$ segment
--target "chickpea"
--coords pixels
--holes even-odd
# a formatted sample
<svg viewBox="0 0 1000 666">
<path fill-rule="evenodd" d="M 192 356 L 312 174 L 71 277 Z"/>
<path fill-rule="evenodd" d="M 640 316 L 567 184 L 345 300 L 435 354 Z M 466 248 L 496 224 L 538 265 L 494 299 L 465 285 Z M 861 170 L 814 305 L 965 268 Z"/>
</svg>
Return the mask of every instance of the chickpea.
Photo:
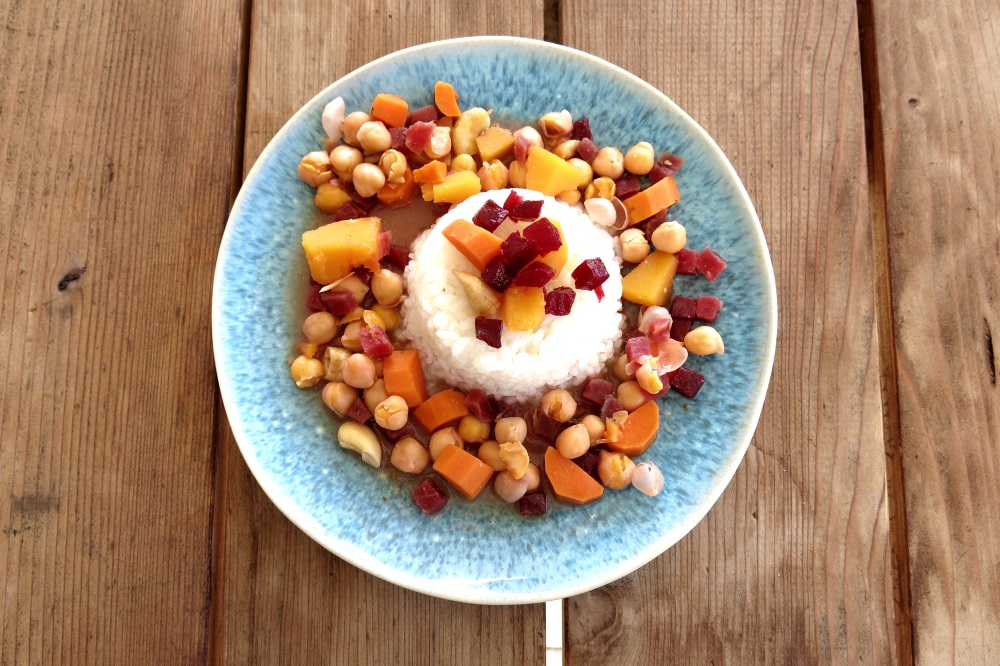
<svg viewBox="0 0 1000 666">
<path fill-rule="evenodd" d="M 477 456 L 480 460 L 494 469 L 494 471 L 501 471 L 507 468 L 507 464 L 500 457 L 500 444 L 495 440 L 486 440 L 479 448 Z"/>
<path fill-rule="evenodd" d="M 429 455 L 427 450 L 419 441 L 412 437 L 403 437 L 395 444 L 390 455 L 390 463 L 399 471 L 409 474 L 421 474 L 426 468 L 429 461 Z"/>
<path fill-rule="evenodd" d="M 641 365 L 636 371 L 636 379 L 641 389 L 651 394 L 657 394 L 663 390 L 663 384 L 661 378 L 652 367 L 650 363 L 646 362 Z"/>
<path fill-rule="evenodd" d="M 686 230 L 684 226 L 675 221 L 668 221 L 657 226 L 651 235 L 651 240 L 655 248 L 658 250 L 674 254 L 683 249 L 686 244 Z"/>
<path fill-rule="evenodd" d="M 528 483 L 523 475 L 520 479 L 515 478 L 509 470 L 505 470 L 496 475 L 494 482 L 494 490 L 498 497 L 505 502 L 512 503 L 519 501 L 526 494 Z"/>
<path fill-rule="evenodd" d="M 620 490 L 631 484 L 636 467 L 633 461 L 626 455 L 619 453 L 613 453 L 606 451 L 601 451 L 598 466 L 598 473 L 603 485 L 612 490 Z"/>
<path fill-rule="evenodd" d="M 509 169 L 500 161 L 495 159 L 488 163 L 484 163 L 480 168 L 478 172 L 482 191 L 488 191 L 506 188 L 509 180 Z"/>
<path fill-rule="evenodd" d="M 324 372 L 324 368 L 322 362 L 314 358 L 309 357 L 305 355 L 300 355 L 292 362 L 290 370 L 293 379 L 298 388 L 306 388 L 314 386 L 323 378 Z"/>
<path fill-rule="evenodd" d="M 342 124 L 341 130 L 345 142 L 351 146 L 359 146 L 360 144 L 357 138 L 357 134 L 362 126 L 371 120 L 369 114 L 361 111 L 355 111 L 346 116 Z"/>
<path fill-rule="evenodd" d="M 391 148 L 392 141 L 390 133 L 384 124 L 380 121 L 371 120 L 361 125 L 357 133 L 357 140 L 365 153 L 372 155 L 381 153 Z"/>
<path fill-rule="evenodd" d="M 322 400 L 325 405 L 339 416 L 345 416 L 357 399 L 358 395 L 356 389 L 342 382 L 330 382 L 323 387 L 322 396 Z"/>
<path fill-rule="evenodd" d="M 525 474 L 530 461 L 527 451 L 523 444 L 519 442 L 504 442 L 500 444 L 500 458 L 506 463 L 507 469 L 516 479 L 522 478 Z"/>
<path fill-rule="evenodd" d="M 458 428 L 459 433 L 463 440 L 467 442 L 474 442 L 479 443 L 484 442 L 489 439 L 490 431 L 490 424 L 481 421 L 471 415 L 466 415 L 460 420 Z"/>
<path fill-rule="evenodd" d="M 391 149 L 385 151 L 381 156 L 378 163 L 389 183 L 396 184 L 400 184 L 404 182 L 405 178 L 405 173 L 408 165 L 406 157 L 399 151 Z"/>
<path fill-rule="evenodd" d="M 575 156 L 580 142 L 579 140 L 566 140 L 554 146 L 552 153 L 566 161 Z"/>
<path fill-rule="evenodd" d="M 534 492 L 540 485 L 540 472 L 537 466 L 530 462 L 521 480 L 527 480 L 527 492 Z"/>
<path fill-rule="evenodd" d="M 385 385 L 384 380 L 378 378 L 371 386 L 364 390 L 363 396 L 363 400 L 367 408 L 374 413 L 378 405 L 389 397 Z"/>
<path fill-rule="evenodd" d="M 318 350 L 319 345 L 317 343 L 310 341 L 299 342 L 297 347 L 301 355 L 305 356 L 309 358 L 314 358 Z"/>
<path fill-rule="evenodd" d="M 595 198 L 612 199 L 615 194 L 615 182 L 610 178 L 602 176 L 593 180 L 585 189 L 584 198 L 589 199 Z"/>
<path fill-rule="evenodd" d="M 584 426 L 590 439 L 590 446 L 597 445 L 597 440 L 603 437 L 605 430 L 605 421 L 598 416 L 593 414 L 588 414 L 582 418 L 580 424 Z"/>
<path fill-rule="evenodd" d="M 593 180 L 593 170 L 590 164 L 579 158 L 574 157 L 567 161 L 579 172 L 579 179 L 577 185 L 578 189 L 585 189 Z"/>
<path fill-rule="evenodd" d="M 516 144 L 517 140 L 520 136 L 526 141 L 529 147 L 535 146 L 540 147 L 544 146 L 542 137 L 536 129 L 530 126 L 526 126 L 517 130 L 512 134 Z"/>
<path fill-rule="evenodd" d="M 724 344 L 721 336 L 715 328 L 711 326 L 701 326 L 692 330 L 685 335 L 684 342 L 684 346 L 690 353 L 701 356 L 724 353 Z"/>
<path fill-rule="evenodd" d="M 526 185 L 526 166 L 517 160 L 511 162 L 508 173 L 509 185 L 516 188 L 524 188 Z"/>
<path fill-rule="evenodd" d="M 476 172 L 477 168 L 475 158 L 469 154 L 459 154 L 454 157 L 451 164 L 451 169 L 456 172 L 461 171 L 465 171 Z"/>
<path fill-rule="evenodd" d="M 621 383 L 617 391 L 617 398 L 622 405 L 627 411 L 631 412 L 646 403 L 648 400 L 642 391 L 638 382 L 634 380 Z"/>
<path fill-rule="evenodd" d="M 627 355 L 623 354 L 617 357 L 616 357 L 612 365 L 612 369 L 615 376 L 618 380 L 624 382 L 634 378 L 634 372 L 629 372 Z"/>
<path fill-rule="evenodd" d="M 568 134 L 573 130 L 573 119 L 570 113 L 565 109 L 559 112 L 550 112 L 543 115 L 539 121 L 539 127 L 542 137 L 551 143 Z"/>
<path fill-rule="evenodd" d="M 313 151 L 304 156 L 300 162 L 297 172 L 298 177 L 307 184 L 313 187 L 317 187 L 321 184 L 327 182 L 332 178 L 333 172 L 329 155 L 324 151 Z"/>
<path fill-rule="evenodd" d="M 371 387 L 374 383 L 376 378 L 374 364 L 371 358 L 364 354 L 360 353 L 355 353 L 344 360 L 342 364 L 342 371 L 345 383 L 359 389 L 363 389 Z"/>
<path fill-rule="evenodd" d="M 619 235 L 619 239 L 622 250 L 622 257 L 626 262 L 633 263 L 639 263 L 645 259 L 650 253 L 650 247 L 643 233 L 640 229 L 632 228 L 628 228 Z"/>
<path fill-rule="evenodd" d="M 600 176 L 609 178 L 615 180 L 621 177 L 624 172 L 623 157 L 620 151 L 616 148 L 612 146 L 607 146 L 599 150 L 591 164 L 593 171 Z"/>
<path fill-rule="evenodd" d="M 386 181 L 385 175 L 377 165 L 365 163 L 363 163 L 355 167 L 352 178 L 355 189 L 360 196 L 365 198 L 373 196 L 385 185 Z"/>
<path fill-rule="evenodd" d="M 373 359 L 374 364 L 377 378 L 382 378 L 384 373 L 384 359 Z"/>
<path fill-rule="evenodd" d="M 589 450 L 591 442 L 589 433 L 586 427 L 582 424 L 575 424 L 560 432 L 556 439 L 556 447 L 560 454 L 567 459 L 573 459 L 581 456 Z"/>
<path fill-rule="evenodd" d="M 319 344 L 325 344 L 331 341 L 336 335 L 339 329 L 338 322 L 335 316 L 327 312 L 320 311 L 310 314 L 305 320 L 302 327 L 303 335 L 311 342 Z"/>
<path fill-rule="evenodd" d="M 348 323 L 341 337 L 341 346 L 347 350 L 355 353 L 363 351 L 363 347 L 360 340 L 360 335 L 362 328 L 365 324 L 359 318 Z"/>
<path fill-rule="evenodd" d="M 354 168 L 363 162 L 363 155 L 359 150 L 350 146 L 337 145 L 330 154 L 331 165 L 338 178 L 345 181 L 351 181 Z"/>
<path fill-rule="evenodd" d="M 580 201 L 582 197 L 581 192 L 577 189 L 571 189 L 557 194 L 554 198 L 559 201 L 570 205 L 574 205 Z"/>
<path fill-rule="evenodd" d="M 326 348 L 323 359 L 324 369 L 325 370 L 324 379 L 329 382 L 343 382 L 343 377 L 341 369 L 343 360 L 350 355 L 349 351 L 341 347 L 335 347 L 331 346 Z"/>
<path fill-rule="evenodd" d="M 388 397 L 377 405 L 373 413 L 376 423 L 380 426 L 388 430 L 397 430 L 403 427 L 406 423 L 408 418 L 409 410 L 407 403 L 402 397 L 393 395 Z"/>
<path fill-rule="evenodd" d="M 353 295 L 358 303 L 362 303 L 369 290 L 369 286 L 359 277 L 355 274 L 351 273 L 339 282 L 333 291 L 348 291 Z"/>
<path fill-rule="evenodd" d="M 623 163 L 625 169 L 634 174 L 639 175 L 645 175 L 649 173 L 654 163 L 654 150 L 651 144 L 647 142 L 639 142 L 627 151 Z"/>
<path fill-rule="evenodd" d="M 429 450 L 431 459 L 436 461 L 446 446 L 450 444 L 462 448 L 464 443 L 457 429 L 453 425 L 440 429 L 431 434 L 429 441 Z"/>
<path fill-rule="evenodd" d="M 372 305 L 372 311 L 382 319 L 384 325 L 383 327 L 387 332 L 391 332 L 397 329 L 400 322 L 400 317 L 397 308 L 391 308 L 383 306 L 379 304 Z"/>
<path fill-rule="evenodd" d="M 345 325 L 362 320 L 365 309 L 358 305 L 356 308 L 347 314 L 341 317 L 341 323 Z"/>
<path fill-rule="evenodd" d="M 564 423 L 570 420 L 575 414 L 577 407 L 576 401 L 570 393 L 564 389 L 553 389 L 544 394 L 541 399 L 540 406 L 541 410 L 546 414 L 557 421 Z"/>
<path fill-rule="evenodd" d="M 403 287 L 401 277 L 396 273 L 387 269 L 381 269 L 372 275 L 371 288 L 372 292 L 379 304 L 385 307 L 393 307 L 399 304 L 402 298 Z"/>
<path fill-rule="evenodd" d="M 506 417 L 498 420 L 495 426 L 495 437 L 498 442 L 523 442 L 527 436 L 527 425 L 525 420 L 520 417 Z"/>
</svg>

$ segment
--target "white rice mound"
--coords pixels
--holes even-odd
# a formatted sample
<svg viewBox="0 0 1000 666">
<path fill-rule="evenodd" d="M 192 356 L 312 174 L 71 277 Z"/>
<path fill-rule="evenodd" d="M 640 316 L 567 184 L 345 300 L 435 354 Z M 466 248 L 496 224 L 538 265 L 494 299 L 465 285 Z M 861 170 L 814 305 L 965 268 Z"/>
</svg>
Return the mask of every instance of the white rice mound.
<svg viewBox="0 0 1000 666">
<path fill-rule="evenodd" d="M 583 211 L 532 191 L 516 189 L 526 200 L 544 199 L 541 216 L 560 222 L 568 245 L 568 261 L 562 270 L 546 288 L 575 285 L 571 273 L 584 260 L 597 257 L 602 259 L 611 277 L 602 285 L 606 296 L 599 302 L 593 291 L 578 290 L 569 316 L 546 315 L 540 327 L 533 332 L 512 332 L 503 327 L 501 349 L 495 349 L 475 337 L 475 313 L 468 304 L 466 294 L 452 271 L 456 269 L 479 274 L 472 264 L 441 233 L 454 219 L 471 219 L 489 198 L 502 205 L 511 189 L 480 193 L 453 208 L 414 241 L 412 258 L 404 273 L 407 295 L 402 307 L 401 335 L 418 351 L 427 377 L 466 390 L 481 388 L 488 394 L 513 401 L 534 401 L 551 388 L 569 388 L 600 372 L 611 358 L 622 335 L 620 260 L 616 240 L 603 229 L 594 225 Z"/>
</svg>

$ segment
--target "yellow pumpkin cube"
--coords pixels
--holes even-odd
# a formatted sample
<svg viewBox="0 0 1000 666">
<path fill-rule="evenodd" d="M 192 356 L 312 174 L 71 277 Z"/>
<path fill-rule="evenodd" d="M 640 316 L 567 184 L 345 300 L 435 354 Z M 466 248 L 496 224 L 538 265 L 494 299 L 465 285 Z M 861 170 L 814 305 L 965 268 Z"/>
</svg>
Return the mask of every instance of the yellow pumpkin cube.
<svg viewBox="0 0 1000 666">
<path fill-rule="evenodd" d="M 433 185 L 433 198 L 435 203 L 459 203 L 481 191 L 481 182 L 477 174 L 473 171 L 461 171 L 448 174 L 441 183 Z"/>
<path fill-rule="evenodd" d="M 327 213 L 333 213 L 342 206 L 351 200 L 351 195 L 341 186 L 331 181 L 319 184 L 314 199 L 314 203 L 318 208 Z"/>
<path fill-rule="evenodd" d="M 302 243 L 313 280 L 321 284 L 328 284 L 346 276 L 357 266 L 365 266 L 374 271 L 379 270 L 378 251 L 378 234 L 382 232 L 382 223 L 379 217 L 368 217 L 334 222 L 304 233 L 302 237 Z"/>
<path fill-rule="evenodd" d="M 510 131 L 499 126 L 495 125 L 486 130 L 484 133 L 476 138 L 476 142 L 480 156 L 484 163 L 497 159 L 502 160 L 510 154 L 514 147 L 515 143 L 515 139 Z"/>
<path fill-rule="evenodd" d="M 526 165 L 526 188 L 540 192 L 545 195 L 554 196 L 567 190 L 576 189 L 579 181 L 579 172 L 572 164 L 541 147 L 533 146 L 529 149 Z"/>
<path fill-rule="evenodd" d="M 504 324 L 510 331 L 534 331 L 541 323 L 545 315 L 545 300 L 543 288 L 539 287 L 530 287 L 510 286 L 502 294 L 500 314 Z"/>
<path fill-rule="evenodd" d="M 672 284 L 677 268 L 678 262 L 675 255 L 660 251 L 655 251 L 648 256 L 627 275 L 622 280 L 623 298 L 637 304 L 647 306 L 665 306 L 670 299 L 672 291 Z"/>
</svg>

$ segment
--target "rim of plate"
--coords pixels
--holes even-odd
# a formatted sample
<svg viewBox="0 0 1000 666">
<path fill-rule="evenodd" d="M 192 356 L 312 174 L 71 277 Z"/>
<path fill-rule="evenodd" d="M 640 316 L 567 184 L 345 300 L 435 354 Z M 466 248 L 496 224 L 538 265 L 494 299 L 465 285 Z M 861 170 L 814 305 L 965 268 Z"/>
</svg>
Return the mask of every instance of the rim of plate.
<svg viewBox="0 0 1000 666">
<path fill-rule="evenodd" d="M 521 37 L 485 35 L 454 38 L 416 45 L 388 54 L 350 72 L 321 90 L 297 110 L 270 140 L 244 179 L 229 215 L 220 246 L 213 279 L 212 304 L 212 333 L 214 361 L 222 399 L 231 430 L 243 457 L 257 482 L 271 501 L 287 519 L 317 543 L 348 563 L 386 581 L 417 592 L 452 601 L 488 605 L 506 605 L 540 603 L 584 593 L 613 582 L 637 570 L 678 542 L 704 518 L 729 484 L 744 456 L 758 424 L 772 373 L 776 346 L 778 315 L 776 285 L 771 257 L 758 215 L 743 183 L 728 158 L 708 132 L 686 112 L 661 91 L 632 73 L 599 57 L 567 46 Z M 766 271 L 767 302 L 766 307 L 767 334 L 761 389 L 756 395 L 747 421 L 737 437 L 738 444 L 719 471 L 709 493 L 677 526 L 614 567 L 579 583 L 537 592 L 499 592 L 486 588 L 448 587 L 448 581 L 416 577 L 400 571 L 353 546 L 350 542 L 323 535 L 309 516 L 302 513 L 283 489 L 264 469 L 258 461 L 232 397 L 236 388 L 222 371 L 225 366 L 220 343 L 222 339 L 221 320 L 222 267 L 229 254 L 233 228 L 230 223 L 240 212 L 247 194 L 246 184 L 251 182 L 266 160 L 312 104 L 348 79 L 357 77 L 389 60 L 426 50 L 433 50 L 468 42 L 527 47 L 578 58 L 648 92 L 684 121 L 720 160 L 726 173 L 735 183 L 743 205 L 751 217 Z"/>
</svg>

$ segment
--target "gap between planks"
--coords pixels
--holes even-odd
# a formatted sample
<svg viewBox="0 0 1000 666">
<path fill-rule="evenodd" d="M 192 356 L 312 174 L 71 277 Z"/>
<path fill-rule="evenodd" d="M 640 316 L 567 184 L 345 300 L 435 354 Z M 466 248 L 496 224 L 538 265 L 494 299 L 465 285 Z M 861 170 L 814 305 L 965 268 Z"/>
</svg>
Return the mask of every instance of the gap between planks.
<svg viewBox="0 0 1000 666">
<path fill-rule="evenodd" d="M 892 570 L 894 622 L 898 664 L 908 666 L 914 664 L 914 650 L 911 608 L 910 571 L 902 450 L 892 284 L 887 215 L 886 174 L 878 60 L 873 0 L 857 0 L 857 14 L 864 112 L 870 216 L 872 228 L 876 323 L 879 346 L 880 377 L 883 408 L 883 437 L 886 459 L 886 478 Z"/>
</svg>

